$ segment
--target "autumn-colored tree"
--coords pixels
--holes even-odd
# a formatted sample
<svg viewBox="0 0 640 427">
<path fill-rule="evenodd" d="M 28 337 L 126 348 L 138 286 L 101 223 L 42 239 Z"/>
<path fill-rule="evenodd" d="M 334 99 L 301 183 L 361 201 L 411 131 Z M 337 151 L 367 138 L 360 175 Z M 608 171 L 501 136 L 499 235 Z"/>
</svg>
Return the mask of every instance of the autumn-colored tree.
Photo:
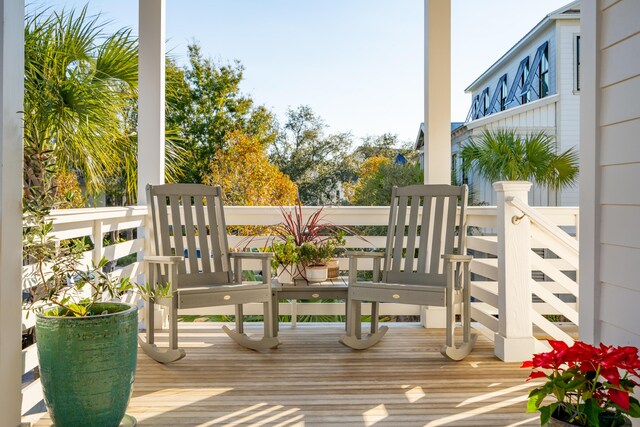
<svg viewBox="0 0 640 427">
<path fill-rule="evenodd" d="M 359 166 L 358 181 L 353 185 L 348 193 L 349 201 L 352 205 L 378 205 L 385 206 L 390 204 L 391 200 L 391 192 L 394 185 L 398 187 L 415 184 L 422 183 L 423 179 L 422 171 L 418 163 L 413 163 L 401 164 L 386 157 L 375 156 L 367 159 Z"/>
<path fill-rule="evenodd" d="M 210 171 L 204 178 L 204 183 L 210 185 L 220 185 L 224 193 L 224 202 L 228 205 L 253 206 L 294 205 L 297 197 L 297 186 L 290 178 L 279 170 L 274 164 L 270 163 L 264 147 L 260 140 L 251 137 L 240 131 L 233 131 L 227 135 L 225 148 L 218 151 L 216 157 L 210 164 Z"/>
<path fill-rule="evenodd" d="M 387 164 L 391 162 L 389 158 L 381 156 L 373 156 L 368 158 L 367 158 L 358 165 L 356 172 L 358 180 L 352 183 L 347 182 L 343 183 L 343 187 L 345 195 L 350 204 L 355 204 L 356 200 L 360 199 L 360 195 L 364 183 L 372 177 L 379 169 L 382 164 Z M 359 196 L 355 196 L 357 192 Z"/>
</svg>

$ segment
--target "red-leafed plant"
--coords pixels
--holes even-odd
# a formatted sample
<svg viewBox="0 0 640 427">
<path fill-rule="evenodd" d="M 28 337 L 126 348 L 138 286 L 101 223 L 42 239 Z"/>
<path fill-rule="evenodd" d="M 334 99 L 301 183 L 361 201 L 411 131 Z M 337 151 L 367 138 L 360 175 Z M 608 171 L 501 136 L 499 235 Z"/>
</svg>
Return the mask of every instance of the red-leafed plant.
<svg viewBox="0 0 640 427">
<path fill-rule="evenodd" d="M 298 200 L 292 211 L 284 208 L 280 207 L 283 221 L 272 227 L 273 234 L 285 241 L 291 236 L 296 246 L 300 247 L 305 243 L 320 243 L 344 233 L 353 234 L 351 230 L 346 227 L 340 226 L 324 221 L 322 207 L 313 212 L 305 222 L 301 202 Z"/>
<path fill-rule="evenodd" d="M 551 417 L 578 426 L 612 427 L 625 425 L 628 416 L 635 418 L 640 417 L 640 403 L 631 395 L 640 378 L 640 361 L 637 348 L 631 346 L 617 347 L 602 345 L 597 347 L 578 341 L 571 346 L 561 341 L 549 341 L 552 347 L 550 352 L 534 355 L 532 360 L 523 362 L 522 368 L 533 368 L 528 380 L 546 377 L 548 382 L 530 392 L 527 408 L 529 412 L 541 411 L 541 425 L 547 424 Z M 549 396 L 556 400 L 544 400 Z"/>
</svg>

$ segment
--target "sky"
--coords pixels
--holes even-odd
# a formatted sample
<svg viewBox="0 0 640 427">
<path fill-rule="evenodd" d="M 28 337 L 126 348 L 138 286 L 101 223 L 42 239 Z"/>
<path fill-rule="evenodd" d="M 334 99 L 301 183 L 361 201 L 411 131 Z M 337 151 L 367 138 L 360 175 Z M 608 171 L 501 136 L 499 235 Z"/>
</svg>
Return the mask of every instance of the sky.
<svg viewBox="0 0 640 427">
<path fill-rule="evenodd" d="M 166 22 L 167 52 L 182 65 L 186 62 L 187 45 L 195 41 L 200 44 L 204 55 L 223 63 L 238 59 L 245 67 L 242 91 L 273 111 L 282 123 L 288 109 L 307 104 L 328 124 L 328 132 L 351 132 L 356 138 L 387 133 L 398 134 L 400 141 L 414 141 L 423 118 L 424 22 L 423 0 L 166 0 Z M 549 13 L 567 4 L 570 0 L 452 0 L 452 121 L 464 121 L 470 106 L 470 96 L 463 90 Z M 27 0 L 27 11 L 45 7 L 55 10 L 88 5 L 90 14 L 101 13 L 113 29 L 130 26 L 137 35 L 138 1 L 131 0 Z"/>
</svg>

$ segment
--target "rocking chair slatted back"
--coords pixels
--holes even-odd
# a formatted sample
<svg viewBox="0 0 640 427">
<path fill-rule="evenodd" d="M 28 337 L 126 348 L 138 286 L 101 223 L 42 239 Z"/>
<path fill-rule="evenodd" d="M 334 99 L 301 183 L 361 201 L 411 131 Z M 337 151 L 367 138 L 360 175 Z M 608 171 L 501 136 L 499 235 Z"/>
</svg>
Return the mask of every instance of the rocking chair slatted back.
<svg viewBox="0 0 640 427">
<path fill-rule="evenodd" d="M 152 218 L 152 227 L 151 238 L 154 255 L 172 256 L 170 255 L 184 256 L 185 260 L 178 265 L 179 287 L 197 286 L 204 283 L 213 284 L 227 284 L 233 281 L 228 253 L 228 243 L 222 203 L 222 192 L 220 188 L 196 184 L 170 184 L 159 186 L 147 185 L 147 198 Z"/>
<path fill-rule="evenodd" d="M 446 278 L 442 254 L 466 254 L 466 233 L 459 233 L 461 237 L 456 241 L 456 225 L 467 227 L 462 222 L 465 217 L 467 194 L 467 186 L 432 185 L 428 186 L 416 185 L 401 188 L 393 187 L 382 281 L 386 283 L 423 284 L 433 286 L 446 286 Z M 461 208 L 457 217 L 458 200 L 461 200 Z"/>
</svg>

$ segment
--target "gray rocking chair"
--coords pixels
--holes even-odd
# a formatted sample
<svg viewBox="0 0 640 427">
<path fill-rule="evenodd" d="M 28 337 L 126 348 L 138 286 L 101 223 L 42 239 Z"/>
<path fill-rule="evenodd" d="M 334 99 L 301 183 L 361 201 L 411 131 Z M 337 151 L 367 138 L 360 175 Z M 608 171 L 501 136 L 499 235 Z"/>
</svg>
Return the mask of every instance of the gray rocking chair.
<svg viewBox="0 0 640 427">
<path fill-rule="evenodd" d="M 171 283 L 171 298 L 150 298 L 146 301 L 147 339 L 138 338 L 144 352 L 158 362 L 167 363 L 178 360 L 185 356 L 185 351 L 178 347 L 177 313 L 179 309 L 229 305 L 236 305 L 236 331 L 223 327 L 226 333 L 241 346 L 256 350 L 274 348 L 279 345 L 278 339 L 273 337 L 271 295 L 270 253 L 237 253 L 228 251 L 227 235 L 220 187 L 215 187 L 197 184 L 170 184 L 157 186 L 147 185 L 147 200 L 152 220 L 149 235 L 152 255 L 144 258 L 149 283 L 154 286 L 158 283 Z M 264 338 L 251 340 L 243 331 L 243 315 L 242 304 L 251 302 L 264 303 Z M 158 349 L 154 343 L 154 304 L 160 304 L 170 309 L 169 348 L 165 350 Z M 262 263 L 263 278 L 261 282 L 242 283 L 242 259 L 260 259 Z M 234 274 L 231 268 L 231 259 L 234 259 Z"/>
<path fill-rule="evenodd" d="M 445 185 L 413 185 L 401 188 L 393 187 L 387 239 L 385 252 L 349 252 L 349 279 L 347 333 L 341 337 L 341 342 L 354 349 L 365 349 L 377 343 L 388 330 L 386 326 L 378 328 L 378 307 L 381 302 L 425 305 L 446 307 L 446 344 L 440 349 L 443 355 L 454 360 L 461 360 L 469 354 L 475 343 L 477 336 L 470 331 L 470 274 L 469 265 L 472 257 L 466 255 L 466 209 L 468 190 L 466 184 L 460 187 Z M 372 282 L 357 282 L 357 261 L 364 258 L 373 258 L 374 273 Z M 372 302 L 371 331 L 370 336 L 362 337 L 360 331 L 361 302 Z M 462 317 L 463 341 L 460 347 L 454 346 L 454 330 L 456 318 L 455 307 L 458 303 L 463 307 L 460 311 Z M 460 212 L 457 219 L 457 201 L 461 200 Z M 378 281 L 380 269 L 380 261 L 382 261 L 382 280 Z M 456 222 L 459 226 L 456 245 Z"/>
</svg>

